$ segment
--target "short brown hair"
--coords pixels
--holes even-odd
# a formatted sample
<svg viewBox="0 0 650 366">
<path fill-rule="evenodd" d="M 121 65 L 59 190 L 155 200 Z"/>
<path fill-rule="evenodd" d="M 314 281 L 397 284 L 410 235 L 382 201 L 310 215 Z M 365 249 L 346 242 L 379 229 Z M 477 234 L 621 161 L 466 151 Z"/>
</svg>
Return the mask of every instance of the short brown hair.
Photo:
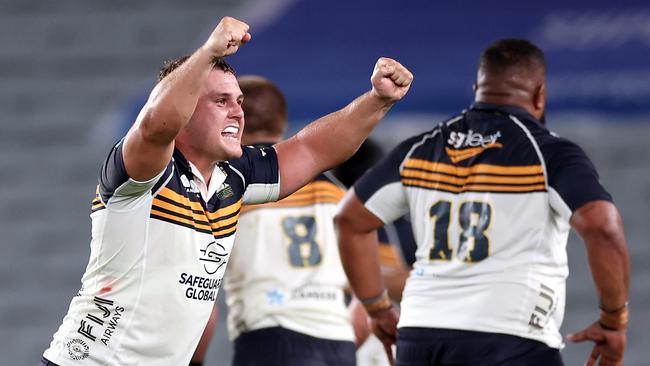
<svg viewBox="0 0 650 366">
<path fill-rule="evenodd" d="M 282 135 L 285 131 L 287 127 L 287 106 L 285 98 L 280 89 L 269 80 L 259 76 L 243 76 L 238 79 L 244 98 L 242 106 L 246 123 L 244 130 L 244 134 L 262 132 L 274 135 Z"/>
<path fill-rule="evenodd" d="M 167 60 L 163 65 L 158 74 L 158 82 L 168 75 L 184 63 L 191 56 L 186 55 L 181 57 L 173 59 Z M 214 69 L 219 69 L 223 71 L 231 74 L 236 75 L 234 68 L 221 57 L 214 57 L 212 60 L 212 64 Z"/>
</svg>

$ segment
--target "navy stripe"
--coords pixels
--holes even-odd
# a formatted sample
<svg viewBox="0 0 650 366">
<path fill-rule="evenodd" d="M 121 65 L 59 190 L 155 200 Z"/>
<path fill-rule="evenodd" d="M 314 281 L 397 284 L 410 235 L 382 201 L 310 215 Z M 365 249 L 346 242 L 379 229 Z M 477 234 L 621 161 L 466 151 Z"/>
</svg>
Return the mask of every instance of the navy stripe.
<svg viewBox="0 0 650 366">
<path fill-rule="evenodd" d="M 189 216 L 178 213 L 178 212 L 163 208 L 154 204 L 153 203 L 152 208 L 162 212 L 187 220 L 192 221 L 198 224 L 209 226 L 210 226 L 208 222 L 206 221 L 198 220 L 193 217 L 194 216 Z"/>
<path fill-rule="evenodd" d="M 151 213 L 149 217 L 163 221 L 181 226 L 192 229 L 198 232 L 209 234 L 213 234 L 211 230 L 206 230 L 198 228 L 192 225 L 173 220 L 165 217 L 159 216 L 154 213 Z"/>
</svg>

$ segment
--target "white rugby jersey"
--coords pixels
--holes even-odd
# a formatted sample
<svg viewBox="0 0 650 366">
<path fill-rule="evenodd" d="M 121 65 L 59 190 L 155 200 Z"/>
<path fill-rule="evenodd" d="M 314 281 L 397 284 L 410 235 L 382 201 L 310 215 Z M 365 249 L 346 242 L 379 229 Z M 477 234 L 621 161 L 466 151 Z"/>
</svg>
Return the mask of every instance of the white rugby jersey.
<svg viewBox="0 0 650 366">
<path fill-rule="evenodd" d="M 230 339 L 235 339 L 242 333 L 258 329 L 277 326 L 315 337 L 336 340 L 354 341 L 354 336 L 344 300 L 343 288 L 348 284 L 340 261 L 333 220 L 337 204 L 345 192 L 332 181 L 329 175 L 322 174 L 313 181 L 293 194 L 273 204 L 243 206 L 239 224 L 247 229 L 239 232 L 224 282 L 228 307 L 228 326 Z"/>
<path fill-rule="evenodd" d="M 568 274 L 566 248 L 571 213 L 586 203 L 595 200 L 612 200 L 599 183 L 595 169 L 583 151 L 576 145 L 553 134 L 526 112 L 519 108 L 475 103 L 469 110 L 425 133 L 406 140 L 354 185 L 355 192 L 369 210 L 386 223 L 409 212 L 417 245 L 416 258 L 403 294 L 399 327 L 422 327 L 456 329 L 508 334 L 540 341 L 554 348 L 561 348 L 563 344 L 559 330 L 563 317 L 565 302 L 565 281 Z"/>
<path fill-rule="evenodd" d="M 135 182 L 126 175 L 122 155 L 122 146 L 119 142 L 112 150 L 101 171 L 97 193 L 92 208 L 92 232 L 90 260 L 82 280 L 81 290 L 72 300 L 69 310 L 43 357 L 61 366 L 112 365 L 175 366 L 188 364 L 210 315 L 229 258 L 242 203 L 275 201 L 279 194 L 279 179 L 277 158 L 274 149 L 243 147 L 244 155 L 239 159 L 218 164 L 213 172 L 208 191 L 213 192 L 207 202 L 203 199 L 195 181 L 200 176 L 199 172 L 194 173 L 188 161 L 177 151 L 164 172 L 148 182 Z"/>
</svg>

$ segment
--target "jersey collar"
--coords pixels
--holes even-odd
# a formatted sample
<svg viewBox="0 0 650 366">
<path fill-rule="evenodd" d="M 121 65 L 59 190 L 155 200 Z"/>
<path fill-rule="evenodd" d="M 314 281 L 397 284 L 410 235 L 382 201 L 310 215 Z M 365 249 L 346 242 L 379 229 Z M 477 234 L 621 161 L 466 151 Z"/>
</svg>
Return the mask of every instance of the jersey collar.
<svg viewBox="0 0 650 366">
<path fill-rule="evenodd" d="M 185 157 L 178 149 L 175 149 L 173 155 L 175 161 L 181 172 L 182 173 L 189 177 L 193 177 L 193 179 L 197 181 L 199 190 L 204 201 L 207 202 L 222 185 L 226 181 L 227 175 L 220 162 L 216 164 L 212 173 L 209 186 L 205 185 L 205 180 L 197 167 L 188 160 Z"/>
<path fill-rule="evenodd" d="M 541 123 L 527 111 L 520 107 L 509 105 L 503 105 L 493 104 L 482 102 L 475 102 L 470 106 L 469 110 L 491 111 L 505 114 L 512 115 L 516 117 L 521 120 L 533 121 L 537 123 Z"/>
</svg>

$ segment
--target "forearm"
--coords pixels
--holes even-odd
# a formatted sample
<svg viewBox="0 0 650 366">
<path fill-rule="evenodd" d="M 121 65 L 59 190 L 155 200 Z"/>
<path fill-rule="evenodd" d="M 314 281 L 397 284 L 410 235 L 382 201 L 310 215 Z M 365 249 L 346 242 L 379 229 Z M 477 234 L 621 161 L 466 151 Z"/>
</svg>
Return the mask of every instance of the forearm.
<svg viewBox="0 0 650 366">
<path fill-rule="evenodd" d="M 356 99 L 344 108 L 320 118 L 308 125 L 291 138 L 277 145 L 276 149 L 281 162 L 280 166 L 282 179 L 281 198 L 286 196 L 313 179 L 317 174 L 330 169 L 351 157 L 391 107 L 394 102 L 377 96 L 372 92 L 367 92 Z"/>
<path fill-rule="evenodd" d="M 158 141 L 162 144 L 170 142 L 174 139 L 179 131 L 187 124 L 195 110 L 203 85 L 212 68 L 212 60 L 217 55 L 202 46 L 194 54 L 175 70 L 161 80 L 152 91 L 145 107 L 145 114 L 140 126 L 141 130 L 148 135 L 149 139 Z"/>
<path fill-rule="evenodd" d="M 584 238 L 586 244 L 589 263 L 594 281 L 600 298 L 602 308 L 612 310 L 621 308 L 626 302 L 628 298 L 629 280 L 629 259 L 622 230 L 610 233 L 602 232 L 597 232 Z"/>
<path fill-rule="evenodd" d="M 388 111 L 394 102 L 378 97 L 372 92 L 367 92 L 353 101 L 344 108 L 319 119 L 302 130 L 296 136 L 307 149 L 307 153 L 311 156 L 321 171 L 329 169 L 344 161 L 354 153 Z"/>
<path fill-rule="evenodd" d="M 595 201 L 587 204 L 577 210 L 571 219 L 571 224 L 578 232 L 585 242 L 591 272 L 600 300 L 600 308 L 606 311 L 611 311 L 623 308 L 628 300 L 629 278 L 629 259 L 622 221 L 617 209 L 611 202 L 603 201 Z"/>
<path fill-rule="evenodd" d="M 362 300 L 375 297 L 383 292 L 385 287 L 382 279 L 378 254 L 378 243 L 376 231 L 364 233 L 355 232 L 351 227 L 342 222 L 342 220 L 337 220 L 337 224 L 339 249 L 342 264 L 352 290 L 356 297 Z"/>
</svg>

